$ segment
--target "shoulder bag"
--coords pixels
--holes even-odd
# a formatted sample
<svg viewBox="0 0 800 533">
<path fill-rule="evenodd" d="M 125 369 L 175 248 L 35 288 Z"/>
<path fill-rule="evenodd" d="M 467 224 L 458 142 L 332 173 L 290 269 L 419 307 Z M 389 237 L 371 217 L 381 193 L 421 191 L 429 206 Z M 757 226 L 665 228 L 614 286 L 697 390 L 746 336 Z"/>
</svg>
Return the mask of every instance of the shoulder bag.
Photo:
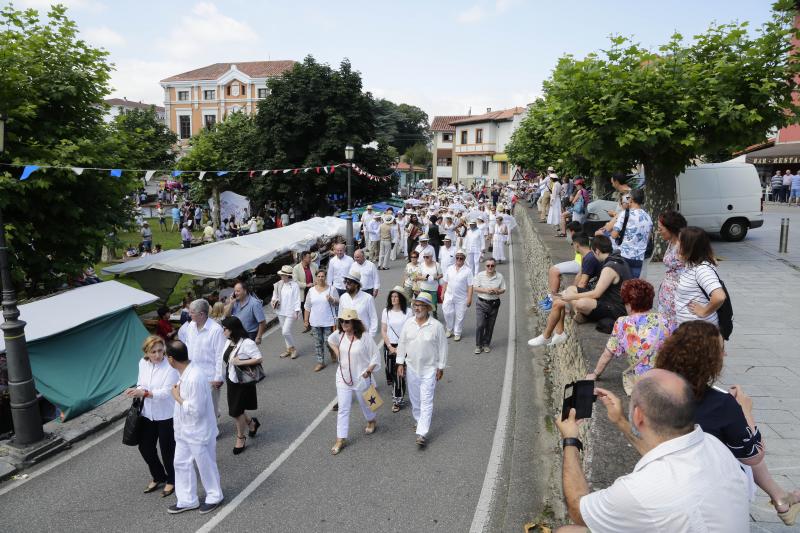
<svg viewBox="0 0 800 533">
<path fill-rule="evenodd" d="M 133 446 L 138 446 L 140 440 L 140 436 L 143 423 L 142 419 L 144 418 L 141 414 L 143 406 L 143 400 L 140 398 L 134 398 L 132 404 L 127 413 L 123 431 L 122 441 L 124 445 Z"/>
<path fill-rule="evenodd" d="M 245 366 L 234 365 L 234 371 L 239 384 L 246 384 L 257 383 L 261 381 L 265 378 L 265 374 L 261 361 L 258 364 Z M 236 353 L 238 353 L 239 349 L 238 347 Z"/>
<path fill-rule="evenodd" d="M 716 310 L 718 321 L 718 326 L 723 339 L 727 341 L 732 333 L 733 327 L 733 313 L 732 304 L 729 292 L 719 276 L 716 269 L 712 268 L 725 294 L 725 300 L 719 309 Z M 706 293 L 702 286 L 698 283 L 699 288 L 708 301 L 710 301 L 710 295 Z"/>
</svg>

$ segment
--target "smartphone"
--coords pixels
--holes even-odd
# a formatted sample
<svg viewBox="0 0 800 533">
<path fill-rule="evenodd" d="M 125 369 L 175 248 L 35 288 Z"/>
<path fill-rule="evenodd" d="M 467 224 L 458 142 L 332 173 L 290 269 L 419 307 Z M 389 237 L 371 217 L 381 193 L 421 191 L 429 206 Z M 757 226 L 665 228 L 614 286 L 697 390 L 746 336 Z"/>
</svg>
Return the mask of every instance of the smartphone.
<svg viewBox="0 0 800 533">
<path fill-rule="evenodd" d="M 593 405 L 596 399 L 594 392 L 595 384 L 594 380 L 580 380 L 565 385 L 562 409 L 562 420 L 567 420 L 571 408 L 576 409 L 576 419 L 591 418 Z"/>
</svg>

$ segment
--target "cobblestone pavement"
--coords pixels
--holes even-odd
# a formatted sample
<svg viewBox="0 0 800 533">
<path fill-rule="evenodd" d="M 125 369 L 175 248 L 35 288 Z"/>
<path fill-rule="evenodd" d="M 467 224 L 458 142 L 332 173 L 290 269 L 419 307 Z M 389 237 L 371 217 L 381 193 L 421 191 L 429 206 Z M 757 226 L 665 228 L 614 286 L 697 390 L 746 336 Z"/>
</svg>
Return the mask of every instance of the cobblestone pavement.
<svg viewBox="0 0 800 533">
<path fill-rule="evenodd" d="M 720 274 L 730 293 L 734 311 L 734 329 L 731 339 L 726 344 L 727 357 L 721 380 L 722 387 L 739 383 L 754 402 L 754 417 L 766 444 L 766 460 L 776 481 L 786 489 L 800 488 L 800 350 L 797 346 L 797 333 L 800 322 L 800 208 L 771 205 L 766 206 L 764 227 L 752 230 L 741 243 L 713 242 L 714 251 L 720 258 Z M 785 532 L 790 530 L 778 518 L 765 493 L 760 490 L 751 508 L 752 532 Z M 789 254 L 778 254 L 778 244 L 781 218 L 790 218 L 794 227 L 790 229 Z M 656 286 L 663 276 L 663 267 L 660 263 L 649 266 L 646 278 Z M 800 531 L 797 524 L 791 531 Z"/>
</svg>

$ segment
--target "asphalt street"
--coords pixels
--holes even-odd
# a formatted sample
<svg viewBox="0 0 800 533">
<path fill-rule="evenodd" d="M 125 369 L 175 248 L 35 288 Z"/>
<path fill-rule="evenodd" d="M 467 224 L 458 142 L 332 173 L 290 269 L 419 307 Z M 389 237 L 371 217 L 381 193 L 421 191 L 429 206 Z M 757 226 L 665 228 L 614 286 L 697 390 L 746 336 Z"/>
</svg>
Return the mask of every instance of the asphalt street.
<svg viewBox="0 0 800 533">
<path fill-rule="evenodd" d="M 216 513 L 201 515 L 195 511 L 169 516 L 165 510 L 175 497 L 161 498 L 160 493 L 142 494 L 150 477 L 137 449 L 121 445 L 120 421 L 97 437 L 108 436 L 67 460 L 53 459 L 27 471 L 28 480 L 0 484 L 0 521 L 7 532 L 50 531 L 244 531 L 256 529 L 266 531 L 467 531 L 470 527 L 484 480 L 496 426 L 504 374 L 510 313 L 507 294 L 496 324 L 492 353 L 474 355 L 475 306 L 468 310 L 462 341 L 449 343 L 448 367 L 436 390 L 432 426 L 427 449 L 420 449 L 414 444 L 413 420 L 408 406 L 397 414 L 390 413 L 390 394 L 383 379 L 376 380 L 386 404 L 378 412 L 378 431 L 370 436 L 363 434 L 364 421 L 357 404 L 352 406 L 349 445 L 335 458 L 328 453 L 335 439 L 336 414 L 328 409 L 335 396 L 335 364 L 314 374 L 313 338 L 297 329 L 299 359 L 293 360 L 277 358 L 284 346 L 280 331 L 272 331 L 261 344 L 267 377 L 258 387 L 260 409 L 254 413 L 263 424 L 256 438 L 247 439 L 247 450 L 239 456 L 232 455 L 235 430 L 222 394 L 220 428 L 217 452 L 225 503 Z M 381 272 L 381 290 L 376 302 L 378 313 L 385 307 L 387 290 L 400 282 L 404 261 L 394 261 L 391 270 Z M 509 280 L 509 265 L 503 264 L 498 269 Z"/>
</svg>

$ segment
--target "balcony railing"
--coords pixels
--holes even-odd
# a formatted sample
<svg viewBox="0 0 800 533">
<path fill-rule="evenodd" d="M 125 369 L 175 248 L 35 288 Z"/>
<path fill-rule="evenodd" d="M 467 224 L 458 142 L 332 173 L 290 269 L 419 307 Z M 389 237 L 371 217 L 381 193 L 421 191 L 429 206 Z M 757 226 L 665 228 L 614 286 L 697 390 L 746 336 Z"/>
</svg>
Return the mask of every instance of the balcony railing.
<svg viewBox="0 0 800 533">
<path fill-rule="evenodd" d="M 462 154 L 476 153 L 489 152 L 496 152 L 496 143 L 492 142 L 485 142 L 487 143 L 473 144 L 459 144 L 454 146 L 455 153 Z"/>
</svg>

